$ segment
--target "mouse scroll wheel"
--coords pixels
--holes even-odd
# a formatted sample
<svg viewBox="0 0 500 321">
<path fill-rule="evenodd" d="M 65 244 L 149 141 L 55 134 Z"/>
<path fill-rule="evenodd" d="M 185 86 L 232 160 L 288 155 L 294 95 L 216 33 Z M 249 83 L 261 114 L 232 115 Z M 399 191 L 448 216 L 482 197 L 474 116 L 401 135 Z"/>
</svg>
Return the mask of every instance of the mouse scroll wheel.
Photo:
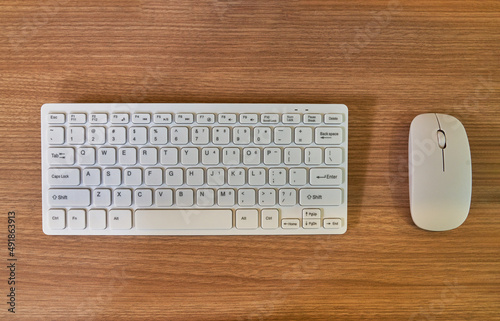
<svg viewBox="0 0 500 321">
<path fill-rule="evenodd" d="M 437 138 L 438 146 L 442 149 L 444 149 L 446 146 L 446 137 L 444 131 L 440 130 L 438 130 L 437 133 Z"/>
</svg>

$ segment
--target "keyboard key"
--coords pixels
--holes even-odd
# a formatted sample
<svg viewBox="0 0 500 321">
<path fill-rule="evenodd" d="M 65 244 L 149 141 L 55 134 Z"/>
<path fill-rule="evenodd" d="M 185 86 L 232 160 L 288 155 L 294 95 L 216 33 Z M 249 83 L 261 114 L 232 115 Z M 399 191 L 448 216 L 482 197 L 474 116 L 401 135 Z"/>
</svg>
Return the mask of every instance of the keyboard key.
<svg viewBox="0 0 500 321">
<path fill-rule="evenodd" d="M 132 202 L 132 191 L 129 189 L 115 189 L 113 198 L 114 200 L 114 204 L 119 207 L 127 207 L 131 206 Z M 110 214 L 110 221 L 111 219 L 111 212 Z"/>
<path fill-rule="evenodd" d="M 246 113 L 240 115 L 240 123 L 243 124 L 255 124 L 257 123 L 259 118 L 257 114 L 246 114 Z"/>
<path fill-rule="evenodd" d="M 238 190 L 238 197 L 237 197 L 239 205 L 244 207 L 253 206 L 256 204 L 256 194 L 254 189 L 248 189 L 244 188 Z"/>
<path fill-rule="evenodd" d="M 215 144 L 225 145 L 229 144 L 230 140 L 229 135 L 230 135 L 230 131 L 229 127 L 214 127 L 212 130 L 212 142 Z"/>
<path fill-rule="evenodd" d="M 53 206 L 70 206 L 81 207 L 90 205 L 90 189 L 49 189 L 48 197 L 49 203 Z"/>
<path fill-rule="evenodd" d="M 160 168 L 149 168 L 145 170 L 145 184 L 149 186 L 159 186 L 163 184 L 163 170 Z"/>
<path fill-rule="evenodd" d="M 198 189 L 196 198 L 197 200 L 197 204 L 198 206 L 202 206 L 209 207 L 214 205 L 215 203 L 215 194 L 213 189 Z"/>
<path fill-rule="evenodd" d="M 106 128 L 104 127 L 89 127 L 87 137 L 88 135 L 88 142 L 93 145 L 101 145 L 105 144 L 106 140 Z"/>
<path fill-rule="evenodd" d="M 186 165 L 197 165 L 199 162 L 199 152 L 198 148 L 184 148 L 181 152 L 181 164 Z"/>
<path fill-rule="evenodd" d="M 282 151 L 281 148 L 276 148 L 272 147 L 274 148 L 265 148 L 264 151 L 264 164 L 269 165 L 277 165 L 281 164 L 282 160 L 282 154 L 281 156 Z"/>
<path fill-rule="evenodd" d="M 336 186 L 342 184 L 342 170 L 338 168 L 311 168 L 310 171 L 310 185 L 332 186 Z"/>
<path fill-rule="evenodd" d="M 331 229 L 339 229 L 342 225 L 342 220 L 337 218 L 331 218 L 327 219 L 324 219 L 323 226 L 324 224 L 324 228 Z"/>
<path fill-rule="evenodd" d="M 160 151 L 160 163 L 163 165 L 177 165 L 178 163 L 178 152 L 177 148 L 162 148 Z"/>
<path fill-rule="evenodd" d="M 109 143 L 113 145 L 122 145 L 126 143 L 126 128 L 124 127 L 109 127 L 108 130 L 108 135 Z"/>
<path fill-rule="evenodd" d="M 308 145 L 312 143 L 313 137 L 313 132 L 312 128 L 308 127 L 296 127 L 295 130 L 295 143 L 299 145 Z"/>
<path fill-rule="evenodd" d="M 336 145 L 341 144 L 343 140 L 342 133 L 342 129 L 339 127 L 317 127 L 315 130 L 315 142 L 316 144 L 325 145 Z"/>
<path fill-rule="evenodd" d="M 226 181 L 225 173 L 225 169 L 223 168 L 210 168 L 208 169 L 207 170 L 207 181 L 208 185 L 213 186 L 219 186 L 223 185 Z"/>
<path fill-rule="evenodd" d="M 231 147 L 229 148 L 224 148 L 222 153 L 223 155 L 223 164 L 226 165 L 236 165 L 240 164 L 241 152 L 240 148 L 235 148 Z"/>
<path fill-rule="evenodd" d="M 114 230 L 131 229 L 132 227 L 132 211 L 130 210 L 110 210 L 109 215 L 109 224 L 110 228 Z"/>
<path fill-rule="evenodd" d="M 103 171 L 103 181 L 105 185 L 116 186 L 120 185 L 122 183 L 121 170 L 118 168 L 108 168 Z"/>
<path fill-rule="evenodd" d="M 197 114 L 197 123 L 202 124 L 211 124 L 215 123 L 216 116 L 213 114 L 208 113 Z"/>
<path fill-rule="evenodd" d="M 194 118 L 193 114 L 187 113 L 180 113 L 175 115 L 175 122 L 178 124 L 190 124 L 194 122 Z"/>
<path fill-rule="evenodd" d="M 302 210 L 303 218 L 306 219 L 312 219 L 310 218 L 316 219 L 320 219 L 321 217 L 321 210 L 318 208 L 307 208 Z"/>
<path fill-rule="evenodd" d="M 251 139 L 251 129 L 248 127 L 234 127 L 233 132 L 233 143 L 239 145 L 246 145 L 250 143 Z"/>
<path fill-rule="evenodd" d="M 170 169 L 166 169 L 166 183 L 167 185 L 176 186 L 181 186 L 184 182 L 184 173 L 182 168 L 174 168 Z"/>
<path fill-rule="evenodd" d="M 71 229 L 76 230 L 82 230 L 86 228 L 86 214 L 85 210 L 81 209 L 73 209 L 68 211 L 68 224 Z"/>
<path fill-rule="evenodd" d="M 190 168 L 186 170 L 186 183 L 191 186 L 200 186 L 204 184 L 204 170 L 201 168 Z"/>
<path fill-rule="evenodd" d="M 232 124 L 236 123 L 237 118 L 236 114 L 222 113 L 223 114 L 219 114 L 218 121 L 221 124 Z"/>
<path fill-rule="evenodd" d="M 255 127 L 254 132 L 254 144 L 261 145 L 267 145 L 271 143 L 272 136 L 270 127 Z"/>
<path fill-rule="evenodd" d="M 73 165 L 75 161 L 75 152 L 73 148 L 49 148 L 48 151 L 48 161 L 50 165 Z"/>
<path fill-rule="evenodd" d="M 299 219 L 282 219 L 281 226 L 282 224 L 282 228 L 287 229 L 297 229 L 300 227 L 300 223 Z"/>
<path fill-rule="evenodd" d="M 49 185 L 72 186 L 76 186 L 80 184 L 80 169 L 76 168 L 50 168 L 49 171 Z"/>
<path fill-rule="evenodd" d="M 342 204 L 342 191 L 336 188 L 334 189 L 330 189 L 324 188 L 326 189 L 300 189 L 300 199 L 299 201 L 301 205 L 308 206 L 312 205 L 319 206 L 336 206 Z"/>
<path fill-rule="evenodd" d="M 277 203 L 276 198 L 276 190 L 267 188 L 265 189 L 260 189 L 258 193 L 259 195 L 259 205 L 264 206 L 273 206 Z"/>
<path fill-rule="evenodd" d="M 326 148 L 325 151 L 325 164 L 332 165 L 338 165 L 342 164 L 343 160 L 343 150 L 340 148 Z"/>
<path fill-rule="evenodd" d="M 147 128 L 145 127 L 130 127 L 129 130 L 129 140 L 130 144 L 135 145 L 142 145 L 146 144 L 147 140 Z"/>
<path fill-rule="evenodd" d="M 129 123 L 130 116 L 126 113 L 113 113 L 111 117 L 111 123 L 114 124 L 125 124 Z"/>
<path fill-rule="evenodd" d="M 116 162 L 116 150 L 113 148 L 100 148 L 98 151 L 98 163 L 101 165 L 114 165 Z"/>
<path fill-rule="evenodd" d="M 119 163 L 122 165 L 135 165 L 137 162 L 137 151 L 135 148 L 125 147 L 126 148 L 121 148 L 119 151 Z"/>
<path fill-rule="evenodd" d="M 65 210 L 61 209 L 50 209 L 47 216 L 50 228 L 56 230 L 61 230 L 65 228 L 66 226 L 66 221 Z"/>
<path fill-rule="evenodd" d="M 303 122 L 306 124 L 320 124 L 322 121 L 322 115 L 320 114 L 305 114 L 304 117 Z"/>
<path fill-rule="evenodd" d="M 196 145 L 205 145 L 209 143 L 209 128 L 207 127 L 193 127 L 192 130 L 192 136 L 191 134 L 192 139 L 192 143 Z"/>
<path fill-rule="evenodd" d="M 156 165 L 158 161 L 158 150 L 155 148 L 142 148 L 139 150 L 140 156 L 140 164 L 143 165 Z"/>
<path fill-rule="evenodd" d="M 202 164 L 205 165 L 215 165 L 219 164 L 220 160 L 220 153 L 218 148 L 214 147 L 209 147 L 207 148 L 203 148 L 202 151 Z"/>
<path fill-rule="evenodd" d="M 274 143 L 278 145 L 289 145 L 292 141 L 292 129 L 289 127 L 276 127 L 274 130 Z"/>
<path fill-rule="evenodd" d="M 167 113 L 158 113 L 154 115 L 154 122 L 158 124 L 168 124 L 172 122 L 172 115 Z"/>
<path fill-rule="evenodd" d="M 264 168 L 250 168 L 248 171 L 248 184 L 252 186 L 261 186 L 266 184 L 266 169 Z"/>
<path fill-rule="evenodd" d="M 138 186 L 142 184 L 142 169 L 140 168 L 128 168 L 124 170 L 124 184 L 128 186 Z"/>
<path fill-rule="evenodd" d="M 91 114 L 90 115 L 90 123 L 95 124 L 103 124 L 107 123 L 108 119 L 108 115 L 104 113 L 93 113 Z"/>
<path fill-rule="evenodd" d="M 279 204 L 282 206 L 292 206 L 296 205 L 297 201 L 297 194 L 295 189 L 280 189 L 279 192 Z"/>
<path fill-rule="evenodd" d="M 273 186 L 282 186 L 286 184 L 287 180 L 287 172 L 285 168 L 272 168 L 270 169 L 269 170 L 269 184 Z"/>
<path fill-rule="evenodd" d="M 266 124 L 274 124 L 279 123 L 280 119 L 280 116 L 277 114 L 262 114 L 261 117 L 261 123 Z"/>
<path fill-rule="evenodd" d="M 139 124 L 147 124 L 151 122 L 151 115 L 148 113 L 136 113 L 132 115 L 132 123 Z"/>
<path fill-rule="evenodd" d="M 343 115 L 341 114 L 326 114 L 325 117 L 325 123 L 328 124 L 339 124 L 343 122 Z"/>
<path fill-rule="evenodd" d="M 279 225 L 279 213 L 277 209 L 263 209 L 261 215 L 261 224 L 263 229 L 277 229 Z"/>
<path fill-rule="evenodd" d="M 173 193 L 171 189 L 157 189 L 155 193 L 155 197 L 156 205 L 160 207 L 169 207 L 173 205 Z"/>
<path fill-rule="evenodd" d="M 68 143 L 74 145 L 80 144 L 78 145 L 84 144 L 85 140 L 85 128 L 83 127 L 68 127 Z"/>
<path fill-rule="evenodd" d="M 48 117 L 48 123 L 51 124 L 61 124 L 65 123 L 65 114 L 59 113 L 55 113 L 53 114 L 49 114 Z"/>
<path fill-rule="evenodd" d="M 219 189 L 218 192 L 218 196 L 217 198 L 219 207 L 220 206 L 233 206 L 235 203 L 235 191 L 232 189 Z"/>
<path fill-rule="evenodd" d="M 288 147 L 290 148 L 285 148 L 284 157 L 284 163 L 287 165 L 298 165 L 302 163 L 302 148 L 296 147 Z"/>
<path fill-rule="evenodd" d="M 101 184 L 101 169 L 99 168 L 84 168 L 82 174 L 83 179 L 83 183 L 84 185 L 93 186 L 97 186 Z"/>
<path fill-rule="evenodd" d="M 249 148 L 245 148 L 243 151 L 243 163 L 246 165 L 257 165 L 261 164 L 262 160 L 261 159 L 261 148 L 250 147 Z"/>
<path fill-rule="evenodd" d="M 177 145 L 184 145 L 188 143 L 189 137 L 189 129 L 186 127 L 172 127 L 171 130 L 171 143 Z"/>
<path fill-rule="evenodd" d="M 65 141 L 65 131 L 64 127 L 50 127 L 48 130 L 48 140 L 49 144 L 54 145 L 60 145 L 64 143 Z"/>
<path fill-rule="evenodd" d="M 87 117 L 87 115 L 83 113 L 73 113 L 69 115 L 69 123 L 72 124 L 82 124 L 86 123 Z"/>
<path fill-rule="evenodd" d="M 304 168 L 291 168 L 289 171 L 289 181 L 290 185 L 295 186 L 302 186 L 306 184 L 307 182 L 307 170 Z"/>
<path fill-rule="evenodd" d="M 283 114 L 282 118 L 282 122 L 285 124 L 297 124 L 301 122 L 301 115 L 299 114 Z"/>
<path fill-rule="evenodd" d="M 194 209 L 177 210 L 167 209 L 153 210 L 141 209 L 135 211 L 136 229 L 153 230 L 211 230 L 218 229 L 225 230 L 233 228 L 232 216 L 233 217 L 232 211 L 228 209 L 221 209 L 213 210 L 192 208 Z"/>
<path fill-rule="evenodd" d="M 258 228 L 259 224 L 259 219 L 258 210 L 254 209 L 243 209 L 239 210 L 236 210 L 236 228 L 241 229 L 254 229 Z"/>
<path fill-rule="evenodd" d="M 245 184 L 246 182 L 246 176 L 245 169 L 243 168 L 232 168 L 228 169 L 228 185 L 233 186 L 241 186 Z"/>
<path fill-rule="evenodd" d="M 134 201 L 137 206 L 142 207 L 148 207 L 152 205 L 153 198 L 153 194 L 151 189 L 136 189 L 135 192 L 134 197 Z"/>
<path fill-rule="evenodd" d="M 95 230 L 104 230 L 107 226 L 106 222 L 107 220 L 106 215 L 106 211 L 104 210 L 90 210 L 88 214 L 89 221 L 89 225 L 90 229 Z"/>
<path fill-rule="evenodd" d="M 90 148 L 84 147 L 86 148 L 80 148 L 78 151 L 78 161 L 79 165 L 94 165 L 96 161 L 96 158 L 95 149 L 91 147 Z"/>
<path fill-rule="evenodd" d="M 304 219 L 302 220 L 303 228 L 312 229 L 317 229 L 321 227 L 321 220 L 319 219 Z"/>
<path fill-rule="evenodd" d="M 306 148 L 304 152 L 304 163 L 307 165 L 318 165 L 322 164 L 323 160 L 323 152 L 321 148 L 313 147 L 309 147 L 311 148 Z"/>
<path fill-rule="evenodd" d="M 110 206 L 111 204 L 111 190 L 109 189 L 94 189 L 93 196 L 93 201 L 96 206 L 101 207 Z"/>
</svg>

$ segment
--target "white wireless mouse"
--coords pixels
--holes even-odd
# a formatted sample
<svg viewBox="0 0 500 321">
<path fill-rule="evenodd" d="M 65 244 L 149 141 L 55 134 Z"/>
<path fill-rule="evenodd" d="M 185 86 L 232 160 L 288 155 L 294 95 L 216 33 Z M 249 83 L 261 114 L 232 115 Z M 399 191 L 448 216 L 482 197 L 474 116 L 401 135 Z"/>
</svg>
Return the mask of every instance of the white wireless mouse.
<svg viewBox="0 0 500 321">
<path fill-rule="evenodd" d="M 468 215 L 471 201 L 472 177 L 470 149 L 467 134 L 461 122 L 453 116 L 442 114 L 427 113 L 419 115 L 413 119 L 410 127 L 409 140 L 409 192 L 411 216 L 415 224 L 420 228 L 431 231 L 444 231 L 453 229 L 458 227 L 464 222 Z"/>
</svg>

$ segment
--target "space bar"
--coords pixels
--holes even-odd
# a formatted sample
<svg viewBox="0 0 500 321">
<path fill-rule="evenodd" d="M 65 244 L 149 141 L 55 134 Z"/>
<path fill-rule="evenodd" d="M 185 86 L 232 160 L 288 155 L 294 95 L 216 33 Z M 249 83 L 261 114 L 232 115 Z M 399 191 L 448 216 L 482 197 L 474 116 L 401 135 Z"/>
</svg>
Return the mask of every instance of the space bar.
<svg viewBox="0 0 500 321">
<path fill-rule="evenodd" d="M 231 229 L 233 226 L 233 219 L 232 210 L 226 209 L 213 210 L 205 209 L 178 209 L 174 210 L 168 209 L 148 210 L 139 209 L 135 211 L 135 225 L 137 229 L 160 230 L 188 230 Z"/>
</svg>

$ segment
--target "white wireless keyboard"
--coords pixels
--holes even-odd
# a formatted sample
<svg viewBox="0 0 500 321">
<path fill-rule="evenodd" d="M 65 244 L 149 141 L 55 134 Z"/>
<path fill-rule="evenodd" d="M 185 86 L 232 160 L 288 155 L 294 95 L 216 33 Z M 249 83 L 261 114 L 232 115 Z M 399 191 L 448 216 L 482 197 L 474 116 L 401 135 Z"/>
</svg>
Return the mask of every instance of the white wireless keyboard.
<svg viewBox="0 0 500 321">
<path fill-rule="evenodd" d="M 41 110 L 43 232 L 53 235 L 243 235 L 342 234 L 347 229 L 348 111 L 346 105 L 328 104 L 44 104 Z"/>
</svg>

